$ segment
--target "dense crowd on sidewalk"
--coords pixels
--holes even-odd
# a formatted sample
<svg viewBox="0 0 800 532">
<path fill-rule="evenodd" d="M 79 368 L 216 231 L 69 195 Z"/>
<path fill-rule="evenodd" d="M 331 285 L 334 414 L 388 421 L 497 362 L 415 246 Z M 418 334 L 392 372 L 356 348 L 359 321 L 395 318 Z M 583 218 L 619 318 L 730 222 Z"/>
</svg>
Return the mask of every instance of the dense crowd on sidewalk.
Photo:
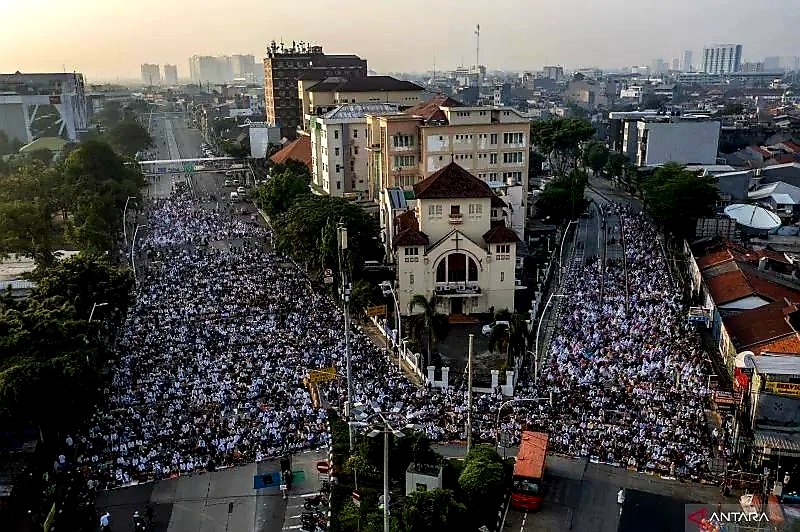
<svg viewBox="0 0 800 532">
<path fill-rule="evenodd" d="M 344 378 L 322 385 L 322 403 L 316 404 L 307 382 L 308 370 L 334 366 L 340 376 L 346 373 L 341 311 L 330 299 L 313 290 L 304 274 L 287 258 L 262 246 L 269 230 L 218 211 L 201 209 L 187 195 L 177 194 L 150 205 L 146 231 L 140 241 L 141 254 L 152 258 L 141 276 L 122 336 L 106 403 L 75 442 L 74 464 L 85 472 L 91 488 L 106 488 L 267 459 L 329 444 L 326 406 L 342 407 L 346 392 Z M 600 270 L 596 265 L 567 273 L 565 280 L 566 302 L 559 334 L 553 339 L 549 363 L 538 386 L 523 384 L 522 397 L 554 396 L 553 409 L 545 400 L 532 407 L 508 409 L 500 430 L 516 438 L 522 428 L 549 431 L 554 451 L 629 466 L 702 474 L 707 447 L 703 439 L 702 380 L 698 350 L 682 324 L 678 294 L 665 275 L 665 263 L 654 250 L 654 232 L 641 217 L 621 212 L 625 219 L 631 309 L 625 312 L 623 266 L 610 263 L 606 269 L 606 300 L 598 304 Z M 466 391 L 462 378 L 443 392 L 413 385 L 358 326 L 351 341 L 355 406 L 367 413 L 383 411 L 398 423 L 413 424 L 435 441 L 465 439 Z M 475 396 L 473 415 L 477 440 L 495 441 L 497 410 L 504 398 L 499 394 Z"/>
</svg>

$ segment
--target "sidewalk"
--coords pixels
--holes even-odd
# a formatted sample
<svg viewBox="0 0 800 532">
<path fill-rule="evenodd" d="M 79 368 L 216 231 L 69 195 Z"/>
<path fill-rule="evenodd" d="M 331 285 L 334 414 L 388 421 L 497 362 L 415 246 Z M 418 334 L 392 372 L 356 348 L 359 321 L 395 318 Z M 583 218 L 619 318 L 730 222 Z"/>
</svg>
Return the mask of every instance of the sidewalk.
<svg viewBox="0 0 800 532">
<path fill-rule="evenodd" d="M 358 321 L 358 326 L 366 333 L 376 346 L 380 348 L 385 352 L 387 357 L 396 365 L 398 362 L 398 358 L 395 352 L 390 345 L 387 350 L 387 342 L 381 331 L 370 321 Z M 423 383 L 417 374 L 416 374 L 408 368 L 407 363 L 403 363 L 401 367 L 404 374 L 410 381 L 419 387 L 423 387 Z"/>
</svg>

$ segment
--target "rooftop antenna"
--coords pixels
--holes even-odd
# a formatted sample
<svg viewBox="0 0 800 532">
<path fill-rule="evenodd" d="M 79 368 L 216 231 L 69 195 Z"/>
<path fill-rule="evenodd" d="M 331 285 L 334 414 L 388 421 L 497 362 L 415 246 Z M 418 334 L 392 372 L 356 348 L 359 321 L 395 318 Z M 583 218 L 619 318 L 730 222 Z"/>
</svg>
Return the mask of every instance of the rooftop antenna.
<svg viewBox="0 0 800 532">
<path fill-rule="evenodd" d="M 475 32 L 476 42 L 476 64 L 477 78 L 478 96 L 478 100 L 480 100 L 480 95 L 482 80 L 481 81 L 480 58 L 480 24 L 477 24 Z"/>
</svg>

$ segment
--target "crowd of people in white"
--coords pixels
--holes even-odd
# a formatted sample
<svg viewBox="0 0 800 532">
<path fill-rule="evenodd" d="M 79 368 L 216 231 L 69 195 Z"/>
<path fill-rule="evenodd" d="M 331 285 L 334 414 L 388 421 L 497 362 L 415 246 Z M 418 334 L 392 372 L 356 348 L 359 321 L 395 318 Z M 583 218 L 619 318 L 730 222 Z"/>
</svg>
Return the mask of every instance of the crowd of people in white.
<svg viewBox="0 0 800 532">
<path fill-rule="evenodd" d="M 310 369 L 334 367 L 344 375 L 345 353 L 341 312 L 331 300 L 313 290 L 305 276 L 291 260 L 263 246 L 269 230 L 220 212 L 202 209 L 184 194 L 152 203 L 141 249 L 146 264 L 119 345 L 118 357 L 106 407 L 95 416 L 81 441 L 78 465 L 86 469 L 96 487 L 105 488 L 255 461 L 330 444 L 326 406 L 343 406 L 347 386 L 342 378 L 321 386 L 321 398 L 315 398 L 306 378 Z M 567 272 L 563 290 L 571 296 L 564 300 L 560 332 L 555 336 L 539 386 L 521 383 L 520 397 L 554 396 L 552 408 L 547 401 L 506 410 L 501 429 L 513 438 L 524 428 L 550 432 L 554 451 L 629 466 L 702 475 L 705 457 L 700 356 L 682 322 L 679 295 L 666 276 L 666 265 L 653 248 L 656 234 L 640 216 L 619 212 L 625 221 L 631 309 L 625 310 L 622 266 L 611 263 L 606 269 L 606 299 L 598 303 L 600 269 L 595 265 Z M 365 333 L 355 326 L 351 343 L 355 403 L 367 411 L 388 411 L 438 441 L 465 439 L 466 393 L 463 378 L 444 391 L 411 384 Z M 498 393 L 474 398 L 476 438 L 495 441 L 497 410 L 504 398 Z"/>
</svg>

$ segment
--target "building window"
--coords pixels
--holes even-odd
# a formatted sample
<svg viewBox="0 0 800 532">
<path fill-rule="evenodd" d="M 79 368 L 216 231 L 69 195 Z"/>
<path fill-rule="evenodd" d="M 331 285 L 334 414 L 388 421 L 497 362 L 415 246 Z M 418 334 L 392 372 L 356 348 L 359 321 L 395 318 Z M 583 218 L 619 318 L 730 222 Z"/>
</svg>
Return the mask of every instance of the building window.
<svg viewBox="0 0 800 532">
<path fill-rule="evenodd" d="M 341 188 L 341 181 L 337 181 L 336 184 L 337 191 L 338 190 L 342 189 Z"/>
<path fill-rule="evenodd" d="M 511 247 L 510 244 L 501 244 L 496 246 L 496 257 L 495 255 L 496 260 L 501 261 L 506 260 L 510 260 L 510 251 Z"/>
<path fill-rule="evenodd" d="M 393 145 L 395 148 L 406 147 L 410 147 L 414 145 L 414 141 L 412 136 L 408 135 L 393 135 Z"/>
<path fill-rule="evenodd" d="M 339 164 L 337 164 L 336 167 L 336 173 L 340 173 L 341 169 L 341 165 Z"/>
<path fill-rule="evenodd" d="M 395 155 L 394 158 L 394 168 L 402 168 L 413 167 L 415 164 L 415 157 L 412 155 Z"/>
<path fill-rule="evenodd" d="M 407 256 L 417 256 L 418 254 L 419 248 L 415 247 L 406 247 L 404 250 L 404 254 Z"/>
<path fill-rule="evenodd" d="M 504 272 L 500 272 L 500 282 L 504 282 Z"/>
<path fill-rule="evenodd" d="M 491 153 L 490 155 L 490 159 L 489 163 L 492 164 L 497 164 L 498 158 L 498 154 L 496 153 Z"/>
<path fill-rule="evenodd" d="M 450 206 L 450 216 L 458 216 L 461 214 L 460 211 L 460 205 L 456 204 L 454 204 Z"/>
<path fill-rule="evenodd" d="M 490 144 L 497 144 L 498 142 L 498 134 L 494 133 L 493 133 L 491 134 L 490 135 Z"/>
<path fill-rule="evenodd" d="M 524 161 L 524 157 L 523 152 L 510 152 L 506 153 L 503 153 L 503 160 L 504 164 L 522 163 Z"/>
<path fill-rule="evenodd" d="M 470 218 L 475 219 L 480 219 L 482 216 L 482 204 L 469 204 L 469 212 Z"/>
<path fill-rule="evenodd" d="M 489 175 L 489 181 L 496 182 L 497 180 L 497 173 L 495 172 L 490 172 Z"/>
<path fill-rule="evenodd" d="M 504 144 L 521 144 L 523 141 L 523 132 L 516 132 L 512 133 L 503 133 Z"/>
<path fill-rule="evenodd" d="M 359 130 L 355 129 L 353 131 L 353 139 L 358 138 L 358 131 Z"/>
<path fill-rule="evenodd" d="M 412 285 L 414 284 L 414 274 L 412 273 L 410 274 L 409 275 L 409 284 Z"/>
<path fill-rule="evenodd" d="M 340 152 L 340 148 L 339 147 L 335 147 L 335 156 L 339 156 Z"/>
<path fill-rule="evenodd" d="M 429 205 L 428 213 L 429 217 L 437 218 L 441 218 L 442 216 L 442 205 L 440 204 L 436 204 L 434 205 Z"/>
<path fill-rule="evenodd" d="M 339 133 L 338 129 L 336 130 L 334 130 L 334 138 L 337 139 L 339 138 Z"/>
<path fill-rule="evenodd" d="M 358 155 L 359 151 L 359 147 L 358 146 L 354 146 L 353 151 L 354 149 L 354 155 Z"/>
<path fill-rule="evenodd" d="M 504 180 L 507 182 L 512 179 L 515 183 L 520 183 L 522 179 L 522 172 L 518 171 L 514 171 L 510 172 L 504 172 L 503 175 Z"/>
</svg>

